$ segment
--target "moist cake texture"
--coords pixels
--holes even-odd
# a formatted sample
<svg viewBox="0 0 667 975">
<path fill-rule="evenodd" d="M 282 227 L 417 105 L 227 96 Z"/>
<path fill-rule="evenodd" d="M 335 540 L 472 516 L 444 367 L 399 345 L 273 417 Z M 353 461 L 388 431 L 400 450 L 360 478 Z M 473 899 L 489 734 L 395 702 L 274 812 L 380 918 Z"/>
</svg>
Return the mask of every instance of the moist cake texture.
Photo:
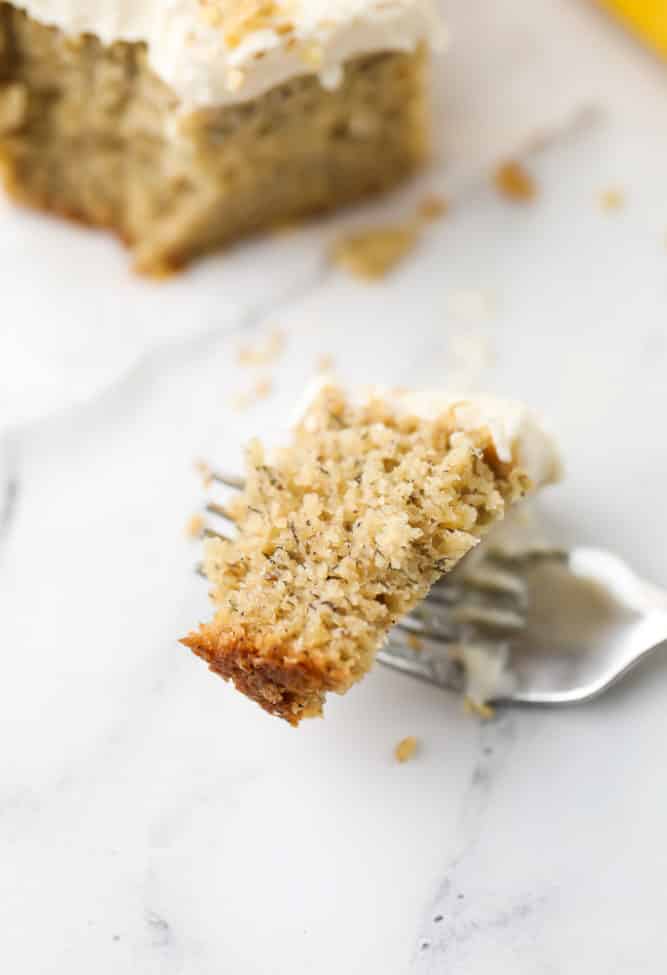
<svg viewBox="0 0 667 975">
<path fill-rule="evenodd" d="M 152 273 L 166 271 L 251 232 L 335 207 L 392 187 L 414 170 L 427 152 L 425 96 L 425 49 L 410 36 L 401 50 L 371 50 L 328 65 L 305 39 L 286 37 L 279 48 L 299 52 L 298 68 L 288 60 L 259 77 L 263 64 L 271 65 L 275 46 L 246 55 L 254 67 L 228 67 L 233 54 L 245 51 L 244 43 L 266 33 L 251 17 L 246 26 L 249 35 L 230 39 L 227 20 L 216 26 L 208 4 L 195 4 L 208 31 L 195 46 L 196 52 L 209 51 L 211 32 L 218 31 L 229 60 L 221 81 L 215 60 L 205 75 L 199 61 L 192 64 L 199 84 L 187 88 L 188 63 L 181 66 L 176 89 L 157 73 L 147 43 L 121 39 L 108 44 L 92 33 L 72 34 L 33 18 L 15 5 L 0 2 L 0 171 L 9 192 L 16 200 L 115 231 L 132 249 L 138 269 Z M 161 55 L 166 64 L 171 50 L 176 58 L 189 42 L 185 36 Z M 270 86 L 273 76 L 283 80 Z"/>
<path fill-rule="evenodd" d="M 432 404 L 426 410 L 418 397 L 390 399 L 380 394 L 355 402 L 336 386 L 324 385 L 296 429 L 291 443 L 268 458 L 258 441 L 248 449 L 246 487 L 229 507 L 238 531 L 234 540 L 208 539 L 204 567 L 212 588 L 215 617 L 182 641 L 219 673 L 268 711 L 296 725 L 301 718 L 320 715 L 326 692 L 344 693 L 369 670 L 377 650 L 396 621 L 423 599 L 434 582 L 451 569 L 515 500 L 555 474 L 553 454 L 540 428 L 514 426 L 505 439 L 487 401 L 481 404 L 460 400 Z"/>
</svg>

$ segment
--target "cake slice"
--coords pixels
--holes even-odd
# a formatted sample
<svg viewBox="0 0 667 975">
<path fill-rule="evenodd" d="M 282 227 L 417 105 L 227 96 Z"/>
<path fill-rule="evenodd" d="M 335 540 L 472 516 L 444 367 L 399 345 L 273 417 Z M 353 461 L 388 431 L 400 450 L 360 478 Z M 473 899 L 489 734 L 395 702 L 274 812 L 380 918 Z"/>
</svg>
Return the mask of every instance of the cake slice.
<svg viewBox="0 0 667 975">
<path fill-rule="evenodd" d="M 374 393 L 357 401 L 330 383 L 320 389 L 295 429 L 291 443 L 268 458 L 258 441 L 248 449 L 246 487 L 229 508 L 238 530 L 234 540 L 208 539 L 205 551 L 205 572 L 211 584 L 215 616 L 183 641 L 215 671 L 270 712 L 295 725 L 303 718 L 321 714 L 326 692 L 344 693 L 369 670 L 376 652 L 397 620 L 423 599 L 434 582 L 456 564 L 511 505 L 534 488 L 555 478 L 558 463 L 550 440 L 523 406 L 489 398 L 452 399 L 439 395 Z"/>
<path fill-rule="evenodd" d="M 10 194 L 18 201 L 114 231 L 131 247 L 138 269 L 156 274 L 179 266 L 242 235 L 340 205 L 396 185 L 420 163 L 427 150 L 425 51 L 440 32 L 434 0 L 339 0 L 334 6 L 319 0 L 47 0 L 0 1 L 0 173 Z"/>
</svg>

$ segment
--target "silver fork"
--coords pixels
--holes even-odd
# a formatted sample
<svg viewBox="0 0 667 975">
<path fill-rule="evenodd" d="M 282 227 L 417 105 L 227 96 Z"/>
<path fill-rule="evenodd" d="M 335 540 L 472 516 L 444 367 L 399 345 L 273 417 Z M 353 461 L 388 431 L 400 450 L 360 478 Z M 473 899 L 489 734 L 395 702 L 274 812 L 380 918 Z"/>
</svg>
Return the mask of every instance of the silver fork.
<svg viewBox="0 0 667 975">
<path fill-rule="evenodd" d="M 459 691 L 466 689 L 466 661 L 472 648 L 494 661 L 511 661 L 502 689 L 490 694 L 489 703 L 554 706 L 583 702 L 597 697 L 667 641 L 667 592 L 636 576 L 625 562 L 607 550 L 587 547 L 564 549 L 533 546 L 516 553 L 494 544 L 492 534 L 452 572 L 436 583 L 425 600 L 395 626 L 376 658 L 382 665 L 441 687 Z M 244 488 L 242 477 L 209 470 L 208 479 L 235 491 Z M 223 504 L 211 500 L 206 506 L 207 513 L 219 522 L 234 523 Z M 203 534 L 223 538 L 231 536 L 208 525 Z"/>
</svg>

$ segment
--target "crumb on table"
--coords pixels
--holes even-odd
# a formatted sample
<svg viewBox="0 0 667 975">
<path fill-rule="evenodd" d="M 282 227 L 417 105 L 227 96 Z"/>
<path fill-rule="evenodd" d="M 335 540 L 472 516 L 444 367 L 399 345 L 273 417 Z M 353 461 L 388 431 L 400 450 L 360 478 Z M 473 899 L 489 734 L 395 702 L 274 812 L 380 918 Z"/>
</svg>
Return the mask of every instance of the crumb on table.
<svg viewBox="0 0 667 975">
<path fill-rule="evenodd" d="M 475 700 L 469 696 L 464 697 L 464 708 L 468 714 L 475 715 L 485 720 L 489 720 L 495 716 L 495 710 L 491 705 Z"/>
<path fill-rule="evenodd" d="M 530 202 L 537 196 L 537 186 L 533 177 L 520 161 L 508 160 L 498 165 L 494 173 L 494 184 L 500 195 L 509 200 L 516 202 Z"/>
<path fill-rule="evenodd" d="M 410 223 L 403 226 L 397 225 L 381 227 L 354 233 L 344 237 L 336 242 L 332 251 L 332 258 L 335 263 L 356 277 L 368 280 L 376 280 L 382 278 L 398 264 L 417 245 L 418 233 L 416 226 Z"/>
<path fill-rule="evenodd" d="M 230 406 L 237 411 L 242 411 L 254 405 L 258 401 L 266 398 L 272 393 L 273 385 L 271 378 L 265 376 L 258 379 L 254 382 L 250 388 L 235 392 L 230 399 Z"/>
<path fill-rule="evenodd" d="M 412 650 L 416 652 L 420 652 L 423 648 L 423 643 L 421 639 L 415 634 L 409 633 L 407 636 L 407 642 L 409 646 Z"/>
<path fill-rule="evenodd" d="M 269 377 L 264 377 L 259 379 L 255 385 L 254 390 L 255 396 L 259 399 L 263 399 L 267 397 L 271 394 L 273 386 L 272 381 Z"/>
<path fill-rule="evenodd" d="M 395 746 L 394 753 L 396 760 L 400 763 L 406 762 L 415 756 L 418 746 L 418 739 L 414 736 L 408 736 L 404 738 Z"/>
<path fill-rule="evenodd" d="M 332 371 L 335 365 L 334 357 L 330 354 L 322 354 L 317 361 L 317 371 L 321 373 L 326 373 Z"/>
<path fill-rule="evenodd" d="M 420 220 L 427 221 L 432 221 L 440 218 L 446 216 L 449 210 L 449 203 L 447 199 L 439 194 L 431 193 L 423 197 L 418 206 L 417 211 L 417 215 Z"/>
<path fill-rule="evenodd" d="M 203 488 L 208 488 L 212 482 L 213 478 L 212 472 L 210 467 L 204 460 L 199 460 L 195 462 L 195 469 L 202 479 Z"/>
<path fill-rule="evenodd" d="M 623 207 L 625 200 L 624 192 L 619 188 L 608 188 L 600 193 L 599 199 L 601 208 L 605 211 L 618 211 Z"/>
<path fill-rule="evenodd" d="M 186 534 L 192 538 L 198 538 L 201 536 L 204 529 L 204 520 L 201 514 L 196 513 L 191 516 L 186 525 Z"/>
<path fill-rule="evenodd" d="M 245 410 L 250 406 L 252 397 L 250 391 L 246 390 L 234 392 L 229 400 L 229 405 L 235 412 L 241 412 Z"/>
<path fill-rule="evenodd" d="M 285 334 L 278 328 L 272 330 L 270 334 L 262 338 L 253 344 L 242 344 L 238 350 L 238 360 L 241 365 L 248 366 L 254 366 L 265 365 L 274 361 L 280 356 L 285 346 Z"/>
</svg>

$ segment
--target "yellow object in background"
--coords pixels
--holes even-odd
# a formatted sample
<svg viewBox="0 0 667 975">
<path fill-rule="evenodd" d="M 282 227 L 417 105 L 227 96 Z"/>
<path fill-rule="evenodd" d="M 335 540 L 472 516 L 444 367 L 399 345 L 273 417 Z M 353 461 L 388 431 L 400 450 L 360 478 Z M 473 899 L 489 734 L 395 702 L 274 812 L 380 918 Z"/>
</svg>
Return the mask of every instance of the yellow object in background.
<svg viewBox="0 0 667 975">
<path fill-rule="evenodd" d="M 663 56 L 667 57 L 667 0 L 600 0 L 601 4 L 614 12 L 641 36 L 658 50 Z"/>
</svg>

